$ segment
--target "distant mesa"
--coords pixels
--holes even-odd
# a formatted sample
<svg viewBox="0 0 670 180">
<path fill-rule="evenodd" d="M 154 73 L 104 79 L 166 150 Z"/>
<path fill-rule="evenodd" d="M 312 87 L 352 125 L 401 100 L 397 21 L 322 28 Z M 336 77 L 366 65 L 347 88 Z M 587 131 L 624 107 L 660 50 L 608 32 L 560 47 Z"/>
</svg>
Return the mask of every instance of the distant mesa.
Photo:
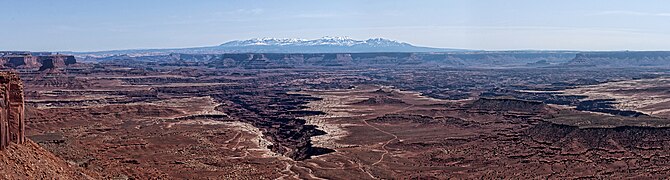
<svg viewBox="0 0 670 180">
<path fill-rule="evenodd" d="M 305 65 L 330 66 L 365 65 L 426 65 L 452 67 L 544 67 L 548 68 L 567 67 L 665 67 L 670 66 L 670 52 L 656 51 L 622 51 L 600 52 L 560 51 L 526 50 L 516 51 L 484 51 L 461 49 L 436 48 L 416 46 L 409 43 L 381 38 L 374 38 L 363 40 L 359 40 L 346 37 L 324 37 L 316 39 L 266 38 L 258 38 L 231 41 L 215 46 L 187 48 L 161 49 L 138 49 L 92 52 L 67 52 L 88 61 L 103 61 L 107 60 L 124 61 L 144 61 L 157 62 L 176 61 L 170 64 L 186 62 L 193 64 L 206 64 L 213 67 L 241 67 L 248 68 L 293 67 Z M 11 60 L 10 66 L 34 67 L 42 62 L 32 59 L 24 60 Z M 53 64 L 58 67 L 58 62 Z"/>
<path fill-rule="evenodd" d="M 617 52 L 585 52 L 577 54 L 574 59 L 564 64 L 565 66 L 600 67 L 647 67 L 670 66 L 670 52 L 664 51 L 619 51 Z"/>
<path fill-rule="evenodd" d="M 205 53 L 219 51 L 189 51 L 193 53 L 174 53 L 160 54 L 129 51 L 124 54 L 106 56 L 93 54 L 79 54 L 86 56 L 92 61 L 123 60 L 129 60 L 164 63 L 176 63 L 189 62 L 193 64 L 205 64 L 210 67 L 225 68 L 281 68 L 307 66 L 411 66 L 422 65 L 452 67 L 526 67 L 569 68 L 590 67 L 607 68 L 630 67 L 670 67 L 670 52 L 657 51 L 653 52 L 649 51 L 587 52 L 563 51 L 465 51 L 443 52 L 404 52 L 404 50 L 398 50 L 394 52 L 361 52 L 360 47 L 379 48 L 383 49 L 404 48 L 412 45 L 381 39 L 375 39 L 362 41 L 344 38 L 311 40 L 295 39 L 283 39 L 265 38 L 240 41 L 234 41 L 217 46 L 227 50 L 220 53 Z M 11 61 L 9 66 L 35 66 L 35 62 L 27 60 Z M 341 48 L 337 51 L 352 51 L 350 52 L 333 52 L 319 53 L 318 47 L 332 50 Z M 233 47 L 238 49 L 232 52 L 226 51 Z"/>
<path fill-rule="evenodd" d="M 76 58 L 75 60 L 74 56 L 68 55 L 50 55 L 48 56 L 41 56 L 38 58 L 40 63 L 42 64 L 39 69 L 41 71 L 52 69 L 60 69 L 64 68 L 69 65 L 77 63 L 76 62 Z"/>
<path fill-rule="evenodd" d="M 75 57 L 71 55 L 63 55 L 56 53 L 56 54 L 48 52 L 38 52 L 16 51 L 0 51 L 0 64 L 3 68 L 22 69 L 34 69 L 39 68 L 39 71 L 51 70 L 56 69 L 60 69 L 64 68 L 69 65 L 74 64 L 77 62 Z"/>
<path fill-rule="evenodd" d="M 309 67 L 352 67 L 383 66 L 387 67 L 410 66 L 432 66 L 455 67 L 504 67 L 525 66 L 543 59 L 546 63 L 559 64 L 567 62 L 575 57 L 576 52 L 485 52 L 421 53 L 399 52 L 378 52 L 376 53 L 234 53 L 212 54 L 184 54 L 176 53 L 165 55 L 137 56 L 122 55 L 94 58 L 88 56 L 87 60 L 100 62 L 109 61 L 126 64 L 130 64 L 130 61 L 137 62 L 147 62 L 164 65 L 205 65 L 217 68 L 246 68 L 255 69 Z"/>
<path fill-rule="evenodd" d="M 527 63 L 528 66 L 534 67 L 549 66 L 552 64 L 550 63 L 545 60 L 540 60 L 532 63 Z"/>
</svg>

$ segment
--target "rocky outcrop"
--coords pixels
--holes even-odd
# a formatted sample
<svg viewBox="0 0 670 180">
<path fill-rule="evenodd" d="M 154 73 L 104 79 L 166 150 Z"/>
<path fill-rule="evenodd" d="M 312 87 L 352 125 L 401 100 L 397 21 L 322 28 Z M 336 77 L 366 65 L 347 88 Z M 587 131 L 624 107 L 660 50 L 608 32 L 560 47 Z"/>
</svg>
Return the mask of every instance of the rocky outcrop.
<svg viewBox="0 0 670 180">
<path fill-rule="evenodd" d="M 17 74 L 12 72 L 0 72 L 0 149 L 4 149 L 11 143 L 23 144 L 25 141 L 24 105 L 23 85 Z"/>
</svg>

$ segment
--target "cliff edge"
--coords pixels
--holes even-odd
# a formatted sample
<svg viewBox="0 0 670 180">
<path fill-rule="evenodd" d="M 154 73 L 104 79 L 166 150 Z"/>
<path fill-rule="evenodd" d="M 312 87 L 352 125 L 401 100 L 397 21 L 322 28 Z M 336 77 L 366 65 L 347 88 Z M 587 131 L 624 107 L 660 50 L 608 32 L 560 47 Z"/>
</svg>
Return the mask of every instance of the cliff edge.
<svg viewBox="0 0 670 180">
<path fill-rule="evenodd" d="M 0 179 L 98 179 L 98 175 L 83 170 L 77 167 L 73 167 L 53 154 L 45 150 L 30 140 L 25 137 L 25 124 L 23 84 L 16 72 L 0 72 Z"/>
</svg>

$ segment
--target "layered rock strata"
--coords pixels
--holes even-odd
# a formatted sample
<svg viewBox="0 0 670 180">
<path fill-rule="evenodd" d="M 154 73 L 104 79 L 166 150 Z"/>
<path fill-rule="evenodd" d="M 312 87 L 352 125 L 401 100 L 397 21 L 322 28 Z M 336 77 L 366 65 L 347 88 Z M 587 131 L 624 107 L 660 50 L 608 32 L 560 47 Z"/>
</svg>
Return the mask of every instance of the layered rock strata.
<svg viewBox="0 0 670 180">
<path fill-rule="evenodd" d="M 52 69 L 57 69 L 64 68 L 69 65 L 76 63 L 76 57 L 69 55 L 54 54 L 42 53 L 19 52 L 0 52 L 0 64 L 2 67 L 18 69 L 33 69 L 37 68 L 41 71 Z"/>
<path fill-rule="evenodd" d="M 4 149 L 12 143 L 21 144 L 25 142 L 25 133 L 24 110 L 23 84 L 17 74 L 13 72 L 0 72 L 0 149 Z"/>
</svg>

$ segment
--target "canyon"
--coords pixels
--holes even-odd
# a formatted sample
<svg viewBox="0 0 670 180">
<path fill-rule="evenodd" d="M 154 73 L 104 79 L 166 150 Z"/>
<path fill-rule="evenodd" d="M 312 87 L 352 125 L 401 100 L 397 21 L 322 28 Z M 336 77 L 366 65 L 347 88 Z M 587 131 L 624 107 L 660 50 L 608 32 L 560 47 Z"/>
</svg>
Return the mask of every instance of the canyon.
<svg viewBox="0 0 670 180">
<path fill-rule="evenodd" d="M 214 0 L 112 1 L 68 1 L 2 0 L 0 59 L 0 180 L 62 180 L 238 180 L 332 180 L 543 179 L 670 179 L 670 28 L 668 24 L 670 1 L 470 1 L 448 0 L 405 1 L 218 1 Z"/>
<path fill-rule="evenodd" d="M 6 148 L 36 149 L 57 158 L 53 162 L 75 174 L 104 179 L 237 179 L 244 178 L 267 179 L 381 179 L 510 178 L 514 177 L 558 179 L 587 178 L 659 178 L 667 176 L 668 138 L 668 91 L 664 89 L 670 67 L 662 66 L 572 66 L 572 61 L 600 61 L 601 57 L 578 54 L 587 52 L 531 52 L 392 53 L 245 53 L 217 54 L 117 55 L 105 57 L 77 57 L 76 61 L 54 60 L 53 66 L 57 71 L 36 68 L 17 69 L 24 87 L 26 143 Z M 615 56 L 607 58 L 626 59 Z"/>
</svg>

